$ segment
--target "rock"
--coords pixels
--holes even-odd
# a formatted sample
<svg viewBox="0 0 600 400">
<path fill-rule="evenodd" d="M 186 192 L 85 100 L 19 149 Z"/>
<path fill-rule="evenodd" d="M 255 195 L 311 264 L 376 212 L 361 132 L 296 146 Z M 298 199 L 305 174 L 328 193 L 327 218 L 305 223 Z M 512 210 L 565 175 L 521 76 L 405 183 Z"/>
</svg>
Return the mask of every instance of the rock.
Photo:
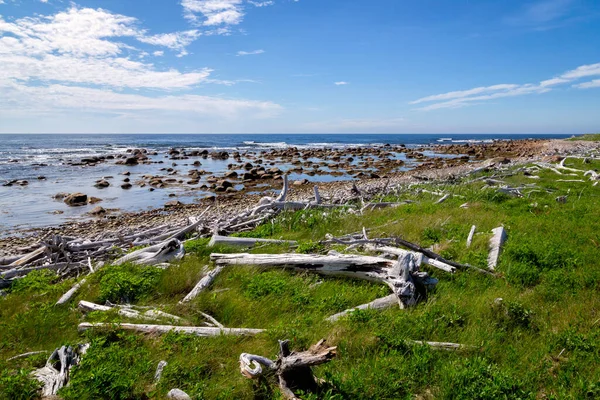
<svg viewBox="0 0 600 400">
<path fill-rule="evenodd" d="M 165 204 L 165 208 L 168 208 L 179 207 L 183 205 L 183 203 L 182 203 L 177 200 L 173 200 L 166 203 Z"/>
<path fill-rule="evenodd" d="M 89 197 L 88 202 L 90 204 L 94 204 L 98 203 L 102 201 L 102 199 L 95 197 Z"/>
<path fill-rule="evenodd" d="M 172 389 L 167 393 L 167 397 L 168 399 L 177 400 L 191 400 L 190 396 L 186 393 L 179 389 Z"/>
<path fill-rule="evenodd" d="M 224 177 L 229 178 L 236 178 L 238 177 L 238 173 L 235 171 L 229 171 L 225 173 Z"/>
<path fill-rule="evenodd" d="M 127 182 L 121 185 L 121 188 L 127 190 L 132 188 L 132 184 L 131 184 Z"/>
<path fill-rule="evenodd" d="M 19 186 L 26 186 L 30 183 L 28 181 L 24 180 L 20 180 L 16 182 Z"/>
<path fill-rule="evenodd" d="M 137 157 L 130 157 L 125 160 L 124 164 L 130 166 L 138 165 L 139 162 Z"/>
<path fill-rule="evenodd" d="M 219 182 L 218 185 L 223 187 L 226 188 L 233 187 L 233 184 L 230 182 L 226 180 L 223 180 Z"/>
<path fill-rule="evenodd" d="M 253 169 L 253 165 L 252 164 L 248 162 L 249 163 L 244 164 L 244 167 L 243 168 L 248 171 Z"/>
<path fill-rule="evenodd" d="M 37 179 L 40 180 L 46 180 L 46 177 L 44 176 L 38 176 Z"/>
<path fill-rule="evenodd" d="M 192 164 L 197 167 L 202 165 L 200 161 L 196 161 Z"/>
<path fill-rule="evenodd" d="M 234 193 L 238 191 L 236 189 L 232 187 L 228 187 L 226 190 L 226 193 Z"/>
<path fill-rule="evenodd" d="M 56 200 L 61 200 L 65 198 L 70 195 L 67 193 L 62 192 L 55 194 L 52 198 Z"/>
<path fill-rule="evenodd" d="M 89 214 L 98 216 L 106 214 L 107 211 L 102 207 L 101 206 L 97 206 L 89 212 Z"/>
<path fill-rule="evenodd" d="M 111 185 L 110 184 L 108 181 L 107 181 L 103 179 L 101 180 L 99 180 L 94 186 L 97 188 L 105 188 Z"/>
<path fill-rule="evenodd" d="M 293 182 L 293 185 L 296 186 L 301 186 L 309 183 L 310 182 L 306 179 L 301 179 L 303 180 L 298 180 Z"/>
<path fill-rule="evenodd" d="M 131 173 L 130 171 L 126 171 L 122 173 L 121 174 L 121 175 L 128 176 L 132 175 L 131 174 Z"/>
<path fill-rule="evenodd" d="M 68 205 L 73 207 L 86 205 L 88 201 L 88 196 L 85 194 L 81 193 L 77 192 L 79 193 L 73 193 L 64 198 L 64 202 Z"/>
<path fill-rule="evenodd" d="M 126 178 L 122 181 L 127 183 L 130 182 L 130 178 Z"/>
</svg>

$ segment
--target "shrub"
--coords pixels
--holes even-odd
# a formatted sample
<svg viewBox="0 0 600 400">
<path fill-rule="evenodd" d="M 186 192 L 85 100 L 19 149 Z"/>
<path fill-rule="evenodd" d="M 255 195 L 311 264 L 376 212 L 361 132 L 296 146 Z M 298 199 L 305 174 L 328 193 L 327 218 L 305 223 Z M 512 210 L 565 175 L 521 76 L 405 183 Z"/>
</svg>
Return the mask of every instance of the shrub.
<svg viewBox="0 0 600 400">
<path fill-rule="evenodd" d="M 152 267 L 138 267 L 130 265 L 124 265 L 122 266 L 113 266 L 101 271 L 99 301 L 102 303 L 109 301 L 114 303 L 123 302 L 128 303 L 136 301 L 148 295 L 159 281 L 163 270 Z"/>
<path fill-rule="evenodd" d="M 19 279 L 16 279 L 12 285 L 11 290 L 12 293 L 26 293 L 35 292 L 37 293 L 46 291 L 50 289 L 52 284 L 57 276 L 55 272 L 48 270 L 37 270 L 39 271 L 34 271 Z"/>
<path fill-rule="evenodd" d="M 321 252 L 325 249 L 324 245 L 318 242 L 308 241 L 304 242 L 302 242 L 298 245 L 297 252 L 298 253 L 304 254 L 317 253 Z"/>
<path fill-rule="evenodd" d="M 39 382 L 31 378 L 30 371 L 24 370 L 23 369 L 13 372 L 12 372 L 7 369 L 3 369 L 0 373 L 0 400 L 26 400 L 39 398 L 37 391 L 42 386 Z"/>
<path fill-rule="evenodd" d="M 74 368 L 69 386 L 59 392 L 66 400 L 73 399 L 109 399 L 114 400 L 145 399 L 144 388 L 139 386 L 144 380 L 149 381 L 152 375 L 154 366 L 149 359 L 149 353 L 144 347 L 141 339 L 133 335 L 117 334 L 110 334 L 106 336 L 94 339 L 89 349 L 78 366 Z"/>
</svg>

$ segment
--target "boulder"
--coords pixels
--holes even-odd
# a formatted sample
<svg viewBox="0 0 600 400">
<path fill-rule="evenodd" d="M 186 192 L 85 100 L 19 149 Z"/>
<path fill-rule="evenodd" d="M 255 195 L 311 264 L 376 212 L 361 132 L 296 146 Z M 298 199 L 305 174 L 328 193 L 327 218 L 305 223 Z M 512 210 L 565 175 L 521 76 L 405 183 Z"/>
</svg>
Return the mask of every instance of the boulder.
<svg viewBox="0 0 600 400">
<path fill-rule="evenodd" d="M 139 161 L 138 162 L 138 158 L 134 157 L 129 157 L 125 160 L 124 164 L 130 166 L 138 165 Z"/>
<path fill-rule="evenodd" d="M 183 205 L 183 203 L 182 203 L 177 200 L 172 200 L 166 203 L 165 204 L 165 208 L 170 208 L 179 207 Z"/>
<path fill-rule="evenodd" d="M 102 207 L 100 206 L 96 206 L 95 208 L 91 210 L 89 214 L 98 216 L 106 214 L 107 211 Z"/>
<path fill-rule="evenodd" d="M 103 179 L 101 180 L 99 180 L 94 186 L 97 188 L 105 188 L 111 185 L 110 184 L 108 181 L 107 181 Z"/>
<path fill-rule="evenodd" d="M 88 199 L 88 203 L 90 204 L 94 204 L 98 203 L 102 201 L 102 199 L 95 197 L 89 197 Z"/>
<path fill-rule="evenodd" d="M 81 206 L 86 205 L 88 201 L 88 196 L 85 194 L 81 193 L 77 192 L 79 193 L 73 193 L 64 198 L 64 201 L 67 205 L 72 206 Z"/>
<path fill-rule="evenodd" d="M 127 190 L 132 188 L 132 184 L 131 184 L 127 182 L 126 182 L 121 185 L 121 188 Z"/>
</svg>

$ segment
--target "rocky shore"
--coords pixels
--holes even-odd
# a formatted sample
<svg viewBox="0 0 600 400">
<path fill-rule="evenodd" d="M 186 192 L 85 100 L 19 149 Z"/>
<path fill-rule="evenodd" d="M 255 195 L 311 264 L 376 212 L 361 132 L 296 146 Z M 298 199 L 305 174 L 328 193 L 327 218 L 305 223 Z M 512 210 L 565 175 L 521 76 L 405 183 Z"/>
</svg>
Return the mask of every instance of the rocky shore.
<svg viewBox="0 0 600 400">
<path fill-rule="evenodd" d="M 197 187 L 214 193 L 192 204 L 183 204 L 175 199 L 168 202 L 163 207 L 141 212 L 119 212 L 97 206 L 90 212 L 95 218 L 51 227 L 15 231 L 0 239 L 0 256 L 24 251 L 39 239 L 55 234 L 92 238 L 106 231 L 117 232 L 126 228 L 146 229 L 167 223 L 178 223 L 199 214 L 211 205 L 210 214 L 236 213 L 255 205 L 264 194 L 280 189 L 282 174 L 300 174 L 308 177 L 292 181 L 290 198 L 299 200 L 312 197 L 313 184 L 318 184 L 321 195 L 333 203 L 351 190 L 354 184 L 364 190 L 375 190 L 384 186 L 438 179 L 447 179 L 493 163 L 517 163 L 549 160 L 558 155 L 577 154 L 598 147 L 598 143 L 560 140 L 519 140 L 515 141 L 497 141 L 492 143 L 439 145 L 414 149 L 391 145 L 337 149 L 298 149 L 294 147 L 259 151 L 231 152 L 190 151 L 183 149 L 172 149 L 166 154 L 151 153 L 143 149 L 132 149 L 125 155 L 108 159 L 100 157 L 82 161 L 93 165 L 104 162 L 114 162 L 123 166 L 121 186 L 125 192 L 133 185 L 147 188 L 151 191 L 164 189 L 172 185 L 184 186 L 191 190 Z M 160 175 L 141 174 L 134 180 L 127 166 L 165 163 L 164 157 L 172 164 Z M 72 206 L 100 202 L 98 198 L 89 197 L 84 193 L 60 193 L 58 198 Z M 199 169 L 208 158 L 228 161 L 227 171 L 218 176 Z M 310 176 L 329 175 L 345 178 L 327 182 L 311 182 Z M 101 186 L 112 185 L 109 178 L 95 183 Z"/>
</svg>

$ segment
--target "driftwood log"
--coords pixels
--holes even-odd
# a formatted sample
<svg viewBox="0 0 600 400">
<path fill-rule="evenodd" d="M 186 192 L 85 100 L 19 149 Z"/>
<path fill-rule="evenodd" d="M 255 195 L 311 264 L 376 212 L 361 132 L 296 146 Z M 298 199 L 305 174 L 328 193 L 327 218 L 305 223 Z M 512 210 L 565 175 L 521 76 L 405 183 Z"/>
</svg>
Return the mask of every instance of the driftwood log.
<svg viewBox="0 0 600 400">
<path fill-rule="evenodd" d="M 218 235 L 214 235 L 208 245 L 208 247 L 212 247 L 216 245 L 238 246 L 241 247 L 251 247 L 257 244 L 280 244 L 295 245 L 298 243 L 295 241 L 283 240 L 267 239 L 253 238 L 231 237 L 222 236 Z"/>
<path fill-rule="evenodd" d="M 280 349 L 277 359 L 273 361 L 265 357 L 244 353 L 240 354 L 240 368 L 242 375 L 250 379 L 255 379 L 260 377 L 266 372 L 263 368 L 275 375 L 282 395 L 287 399 L 291 400 L 298 399 L 294 392 L 299 390 L 315 392 L 318 387 L 317 381 L 312 373 L 311 367 L 323 364 L 332 360 L 336 355 L 336 347 L 329 347 L 325 345 L 325 340 L 321 340 L 306 351 L 300 352 L 293 352 L 289 350 L 289 341 L 279 341 Z"/>
<path fill-rule="evenodd" d="M 186 303 L 192 300 L 197 297 L 200 293 L 208 288 L 212 283 L 218 274 L 222 273 L 223 267 L 218 266 L 213 270 L 208 272 L 196 285 L 193 289 L 184 299 L 180 301 L 180 304 Z"/>
<path fill-rule="evenodd" d="M 418 271 L 418 261 L 411 252 L 399 256 L 397 261 L 382 258 L 367 256 L 339 254 L 334 255 L 280 254 L 250 254 L 246 253 L 230 254 L 211 254 L 211 258 L 218 266 L 235 265 L 247 265 L 271 268 L 290 268 L 324 275 L 346 277 L 382 283 L 388 285 L 396 296 L 401 308 L 416 304 L 419 298 L 424 297 L 427 289 L 437 284 L 437 280 L 429 277 L 425 272 Z"/>
<path fill-rule="evenodd" d="M 505 230 L 503 227 L 499 227 L 492 230 L 493 234 L 489 244 L 490 248 L 488 258 L 488 268 L 494 271 L 498 263 L 503 244 L 507 239 L 507 235 Z"/>
<path fill-rule="evenodd" d="M 167 263 L 175 259 L 182 259 L 185 253 L 183 243 L 178 240 L 173 238 L 159 244 L 140 249 L 126 255 L 120 258 L 113 263 L 113 265 L 119 265 L 128 262 L 139 265 L 153 265 L 163 263 Z"/>
<path fill-rule="evenodd" d="M 122 323 L 118 324 L 102 323 L 81 323 L 78 327 L 79 331 L 83 331 L 95 328 L 113 328 L 143 333 L 156 334 L 165 334 L 171 332 L 205 337 L 225 335 L 241 336 L 258 334 L 264 331 L 263 329 L 233 328 L 203 327 L 174 326 L 166 325 L 152 325 L 138 324 Z"/>
<path fill-rule="evenodd" d="M 41 396 L 52 396 L 57 394 L 60 389 L 68 384 L 70 376 L 70 371 L 72 367 L 79 364 L 80 359 L 85 353 L 89 347 L 89 344 L 86 344 L 75 347 L 77 348 L 63 346 L 55 350 L 48 359 L 45 366 L 32 372 L 32 374 L 43 386 L 41 392 Z"/>
</svg>

